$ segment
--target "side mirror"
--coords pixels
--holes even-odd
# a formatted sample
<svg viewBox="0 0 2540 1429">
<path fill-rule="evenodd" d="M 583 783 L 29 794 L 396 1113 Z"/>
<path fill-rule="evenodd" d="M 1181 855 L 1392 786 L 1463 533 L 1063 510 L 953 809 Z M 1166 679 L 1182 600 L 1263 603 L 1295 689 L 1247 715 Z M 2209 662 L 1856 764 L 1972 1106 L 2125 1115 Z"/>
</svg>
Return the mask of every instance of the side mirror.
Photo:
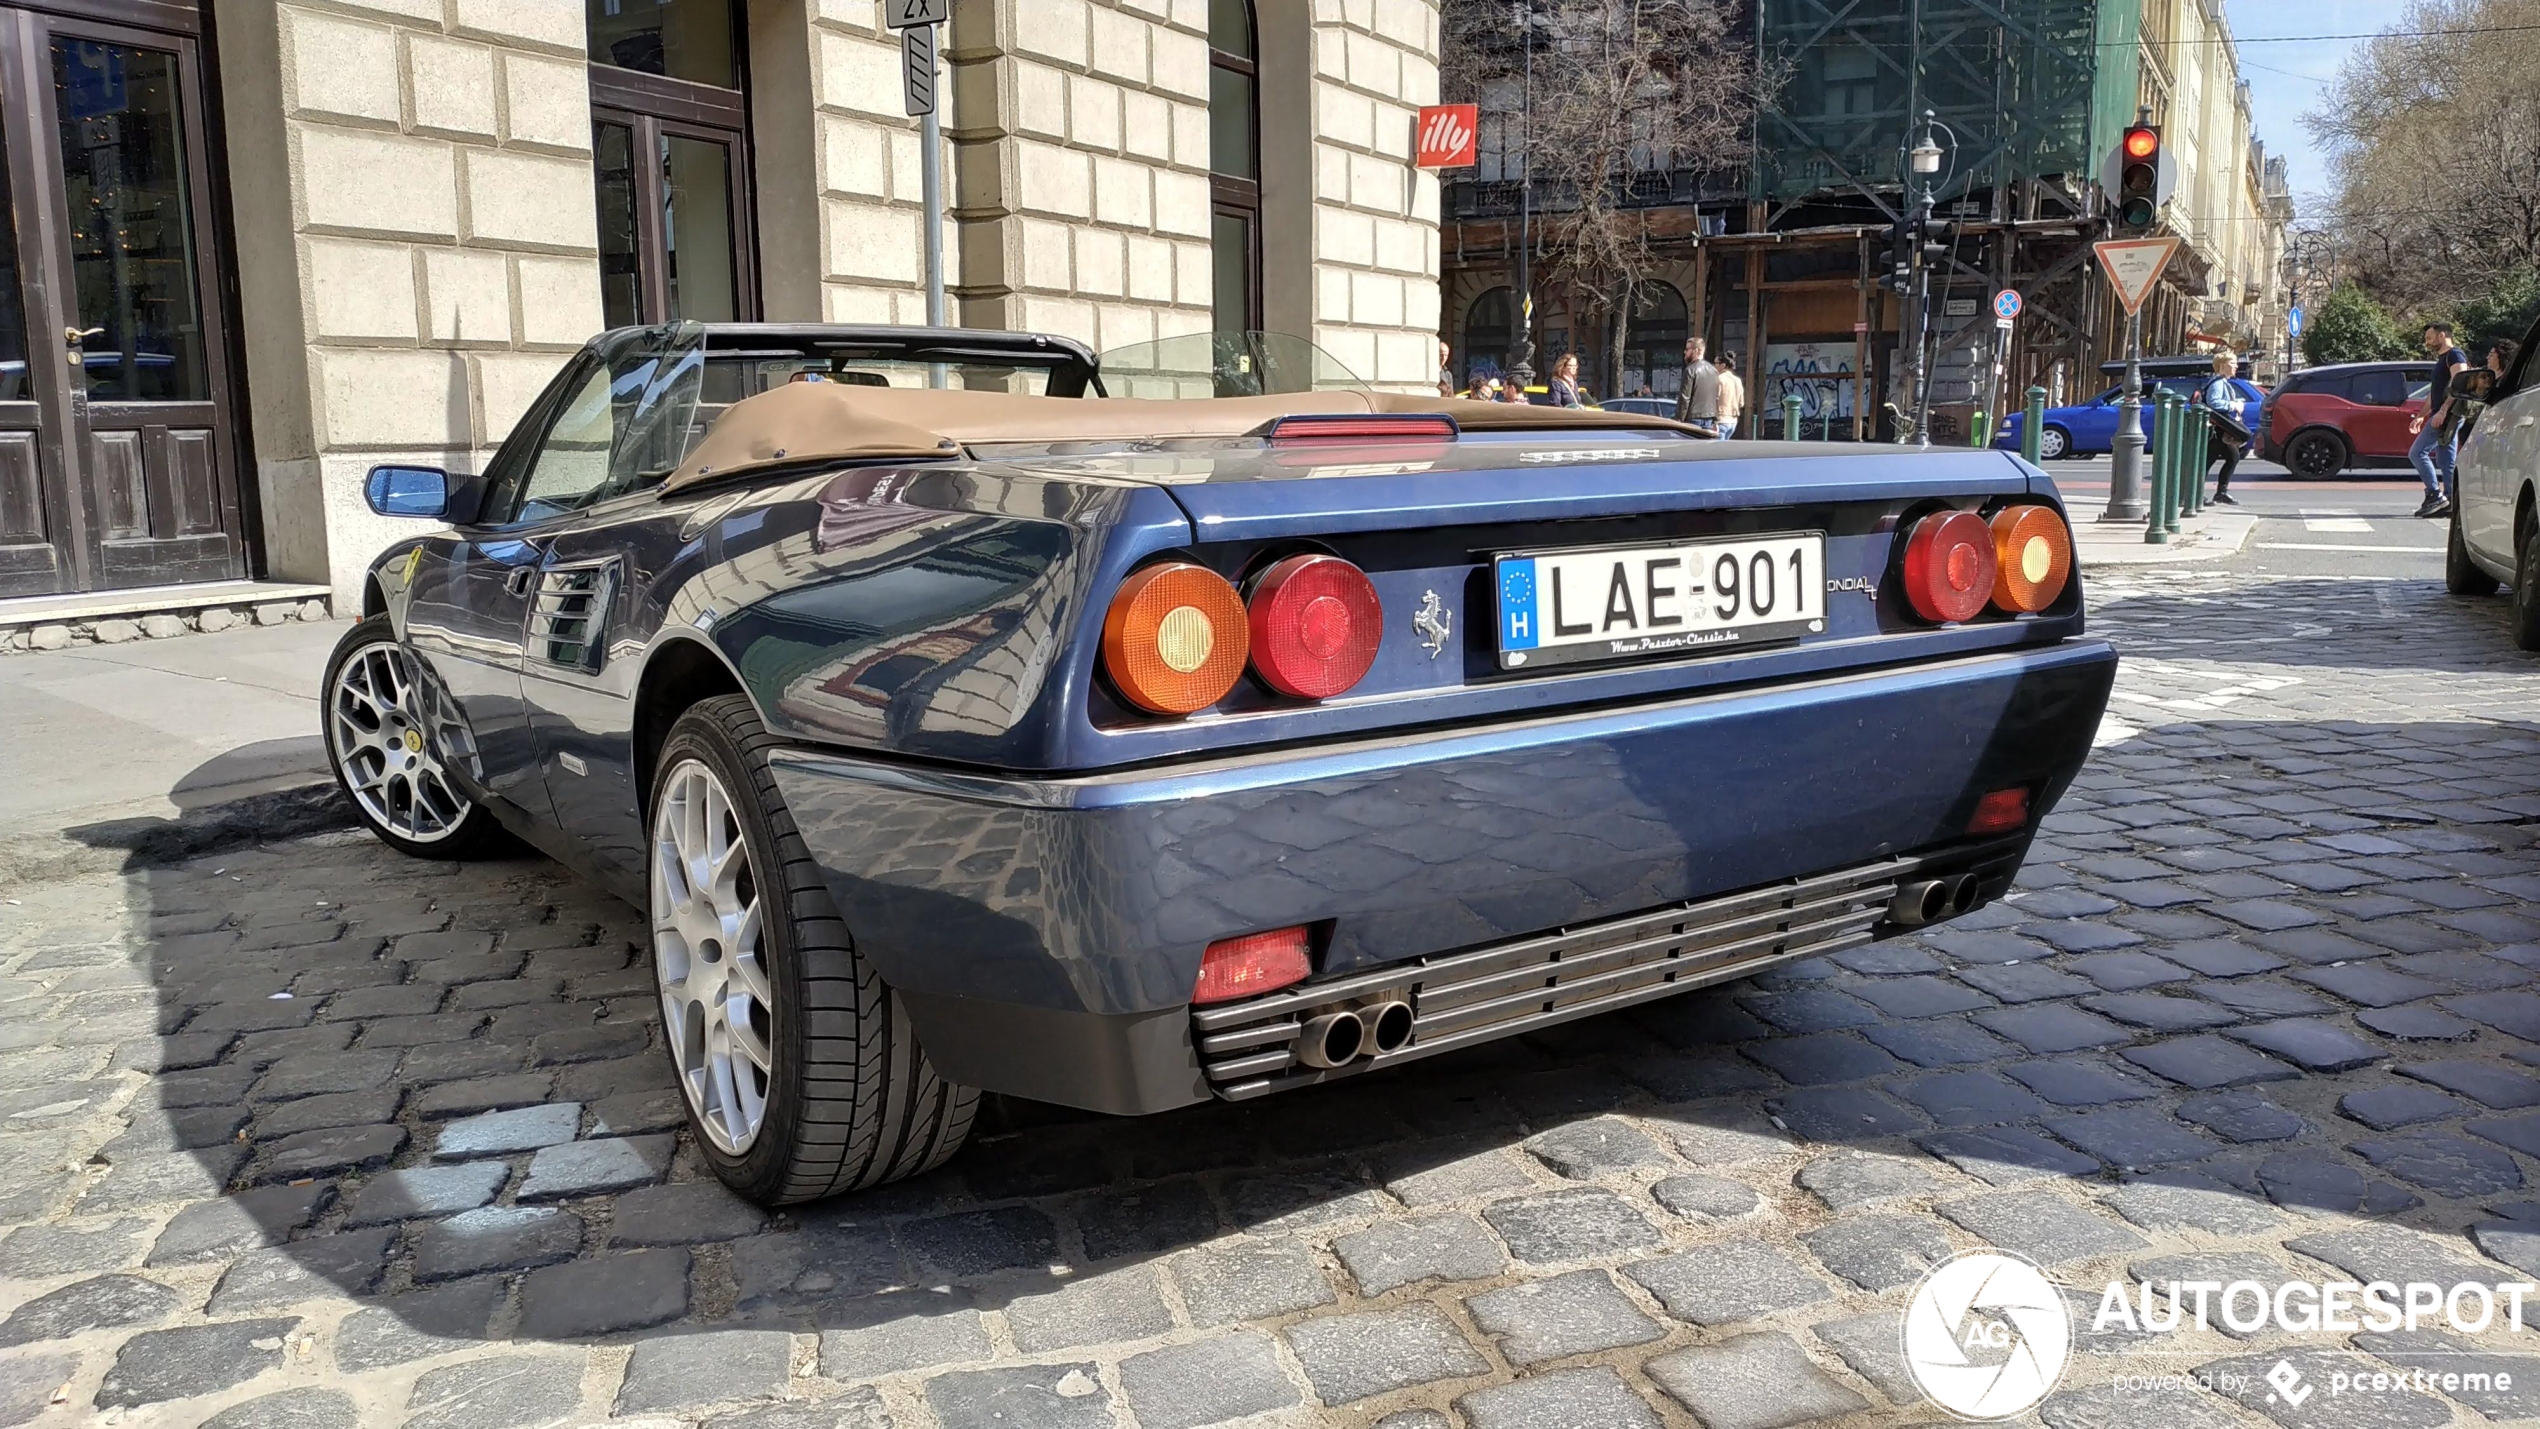
<svg viewBox="0 0 2540 1429">
<path fill-rule="evenodd" d="M 365 482 L 365 501 L 376 514 L 393 517 L 441 518 L 448 511 L 451 481 L 443 469 L 386 465 L 371 468 Z"/>
</svg>

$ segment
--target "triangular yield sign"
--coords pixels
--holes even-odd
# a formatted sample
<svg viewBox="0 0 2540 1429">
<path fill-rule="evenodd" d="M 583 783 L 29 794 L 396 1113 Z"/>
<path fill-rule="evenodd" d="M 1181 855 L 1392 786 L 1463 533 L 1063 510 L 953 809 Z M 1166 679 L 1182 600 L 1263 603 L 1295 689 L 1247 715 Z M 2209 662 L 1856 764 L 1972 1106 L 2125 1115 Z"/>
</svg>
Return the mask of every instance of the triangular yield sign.
<svg viewBox="0 0 2540 1429">
<path fill-rule="evenodd" d="M 2127 314 L 2137 314 L 2182 240 L 2178 236 L 2165 237 L 2101 241 L 2094 244 L 2094 250 Z"/>
</svg>

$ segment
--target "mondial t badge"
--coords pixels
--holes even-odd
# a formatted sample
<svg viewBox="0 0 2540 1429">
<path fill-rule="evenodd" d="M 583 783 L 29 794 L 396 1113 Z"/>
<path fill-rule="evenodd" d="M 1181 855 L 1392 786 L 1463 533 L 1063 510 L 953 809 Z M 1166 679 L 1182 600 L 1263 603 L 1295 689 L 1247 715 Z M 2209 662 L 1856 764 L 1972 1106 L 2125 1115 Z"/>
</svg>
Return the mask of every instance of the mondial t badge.
<svg viewBox="0 0 2540 1429">
<path fill-rule="evenodd" d="M 1413 618 L 1414 629 L 1423 637 L 1421 643 L 1430 653 L 1433 660 L 1442 654 L 1450 634 L 1451 614 L 1443 606 L 1440 596 L 1433 590 L 1425 591 L 1423 603 Z"/>
</svg>

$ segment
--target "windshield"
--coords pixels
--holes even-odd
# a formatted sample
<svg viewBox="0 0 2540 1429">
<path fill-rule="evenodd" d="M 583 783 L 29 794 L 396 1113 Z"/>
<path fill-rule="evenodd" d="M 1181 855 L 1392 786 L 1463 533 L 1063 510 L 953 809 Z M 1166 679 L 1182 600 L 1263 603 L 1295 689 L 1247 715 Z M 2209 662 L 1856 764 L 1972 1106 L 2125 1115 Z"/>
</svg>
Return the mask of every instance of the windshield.
<svg viewBox="0 0 2540 1429">
<path fill-rule="evenodd" d="M 1105 350 L 1098 359 L 1103 389 L 1112 397 L 1194 399 L 1338 390 L 1367 391 L 1367 384 L 1338 360 L 1309 341 L 1292 335 L 1257 331 L 1199 333 Z"/>
</svg>

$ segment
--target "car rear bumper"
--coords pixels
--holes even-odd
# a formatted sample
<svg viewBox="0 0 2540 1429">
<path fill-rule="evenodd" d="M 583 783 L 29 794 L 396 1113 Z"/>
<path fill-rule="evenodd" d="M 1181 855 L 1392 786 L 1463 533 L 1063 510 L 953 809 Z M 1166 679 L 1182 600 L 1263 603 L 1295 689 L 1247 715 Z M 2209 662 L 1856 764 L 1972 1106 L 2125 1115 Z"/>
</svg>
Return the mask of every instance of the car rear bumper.
<svg viewBox="0 0 2540 1429">
<path fill-rule="evenodd" d="M 858 946 L 902 1000 L 938 1070 L 963 1084 L 1107 1111 L 1148 1112 L 1237 1091 L 1262 1063 L 1236 1077 L 1205 1067 L 1188 999 L 1205 945 L 1228 935 L 1315 924 L 1320 957 L 1311 989 L 1422 983 L 1471 1001 L 1470 956 L 1530 948 L 1559 957 L 1629 943 L 1680 964 L 1656 991 L 1625 977 L 1634 1002 L 1780 960 L 1871 937 L 1887 888 L 1925 868 L 1986 865 L 1988 885 L 2007 880 L 2027 835 L 1977 848 L 1962 836 L 1978 797 L 2022 785 L 2042 816 L 2081 767 L 2108 695 L 2117 659 L 2105 642 L 2076 640 L 2051 647 L 1523 721 L 1079 777 L 1019 779 L 925 770 L 806 748 L 773 755 L 777 782 Z M 1524 1030 L 1467 1015 L 1419 1034 L 1418 1050 Z M 1777 897 L 1816 909 L 1832 922 L 1753 917 Z M 1257 1055 L 1271 1020 L 1242 1017 Z M 1582 1015 L 1600 1009 L 1575 999 L 1537 1011 Z M 1812 895 L 1782 886 L 1840 874 Z M 1482 977 L 1518 966 L 1501 956 Z"/>
</svg>

